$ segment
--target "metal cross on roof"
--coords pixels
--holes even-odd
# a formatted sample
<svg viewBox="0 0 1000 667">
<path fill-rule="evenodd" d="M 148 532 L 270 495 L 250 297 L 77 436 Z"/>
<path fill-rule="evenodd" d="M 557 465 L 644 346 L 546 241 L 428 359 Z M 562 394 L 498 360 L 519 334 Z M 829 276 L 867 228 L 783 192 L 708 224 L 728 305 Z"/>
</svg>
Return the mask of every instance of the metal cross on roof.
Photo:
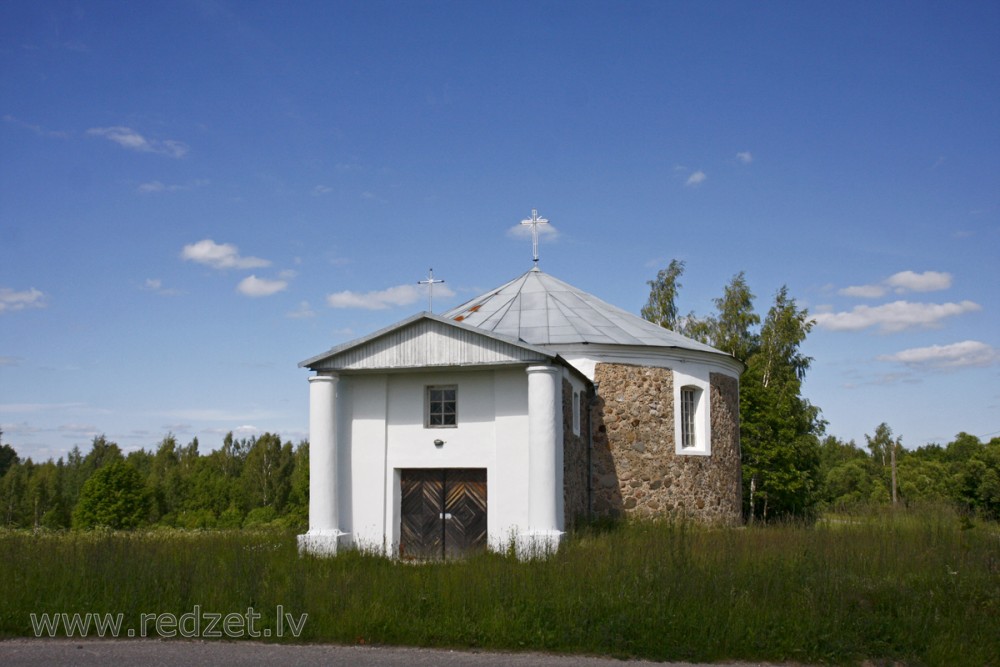
<svg viewBox="0 0 1000 667">
<path fill-rule="evenodd" d="M 428 312 L 432 312 L 433 285 L 440 284 L 446 282 L 442 279 L 434 279 L 432 267 L 430 268 L 428 278 L 417 282 L 420 284 L 424 284 L 428 285 Z"/>
<path fill-rule="evenodd" d="M 548 224 L 549 220 L 538 217 L 537 209 L 532 209 L 532 217 L 521 221 L 520 225 L 527 225 L 531 226 L 533 246 L 533 261 L 536 267 L 539 260 L 538 253 L 538 224 Z"/>
</svg>

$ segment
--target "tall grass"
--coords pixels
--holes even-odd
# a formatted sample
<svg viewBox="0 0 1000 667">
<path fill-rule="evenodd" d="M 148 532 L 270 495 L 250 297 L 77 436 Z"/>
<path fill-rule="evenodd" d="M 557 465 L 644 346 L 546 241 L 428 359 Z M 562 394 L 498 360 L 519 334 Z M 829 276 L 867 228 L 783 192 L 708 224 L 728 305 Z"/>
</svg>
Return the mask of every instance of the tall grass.
<svg viewBox="0 0 1000 667">
<path fill-rule="evenodd" d="M 837 515 L 812 526 L 791 524 L 747 529 L 707 529 L 684 524 L 645 522 L 580 530 L 551 558 L 521 563 L 509 554 L 484 554 L 464 561 L 413 565 L 353 551 L 329 560 L 297 556 L 293 534 L 260 532 L 0 534 L 0 559 L 8 576 L 0 578 L 0 635 L 31 636 L 30 612 L 123 612 L 127 622 L 145 612 L 185 614 L 195 607 L 224 614 L 254 608 L 272 628 L 277 604 L 295 615 L 309 613 L 301 640 L 592 653 L 666 660 L 714 661 L 732 659 L 851 664 L 865 659 L 902 661 L 919 665 L 1000 665 L 1000 532 L 995 524 L 966 525 L 948 510 L 925 510 L 915 513 Z"/>
</svg>

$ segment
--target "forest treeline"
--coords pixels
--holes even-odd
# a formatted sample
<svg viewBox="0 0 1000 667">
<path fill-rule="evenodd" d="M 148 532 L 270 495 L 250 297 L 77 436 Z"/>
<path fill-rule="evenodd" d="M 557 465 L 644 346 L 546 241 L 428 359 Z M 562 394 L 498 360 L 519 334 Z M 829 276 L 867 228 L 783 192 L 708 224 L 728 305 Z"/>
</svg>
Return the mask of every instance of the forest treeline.
<svg viewBox="0 0 1000 667">
<path fill-rule="evenodd" d="M 862 448 L 852 441 L 844 442 L 832 436 L 823 439 L 819 446 L 818 486 L 815 502 L 818 510 L 836 509 L 864 504 L 888 504 L 892 502 L 892 455 L 895 448 L 896 470 L 896 503 L 906 505 L 925 502 L 953 502 L 961 511 L 974 513 L 983 518 L 1000 519 L 1000 436 L 984 442 L 975 436 L 962 432 L 946 445 L 930 444 L 910 450 L 902 447 L 901 438 L 894 437 L 888 425 L 882 422 L 872 435 L 866 435 L 866 446 Z"/>
<path fill-rule="evenodd" d="M 143 449 L 126 453 L 103 435 L 94 438 L 86 455 L 77 446 L 65 457 L 36 464 L 29 458 L 22 461 L 9 445 L 0 446 L 0 526 L 31 528 L 89 528 L 101 526 L 124 529 L 155 525 L 185 528 L 234 528 L 276 524 L 304 530 L 308 522 L 308 443 L 292 444 L 271 433 L 237 440 L 230 431 L 218 449 L 201 454 L 197 437 L 184 446 L 170 433 L 151 451 Z"/>
<path fill-rule="evenodd" d="M 156 526 L 196 529 L 282 526 L 304 531 L 308 521 L 308 442 L 282 442 L 279 436 L 271 433 L 237 440 L 229 433 L 219 449 L 201 454 L 197 438 L 182 446 L 169 434 L 152 451 L 143 449 L 126 453 L 103 436 L 95 437 L 86 455 L 76 446 L 67 457 L 40 463 L 20 459 L 9 445 L 0 446 L 0 525 L 13 528 L 91 528 L 101 526 L 123 529 Z M 882 423 L 866 439 L 865 447 L 829 435 L 817 443 L 815 460 L 808 464 L 810 481 L 803 489 L 799 504 L 813 513 L 865 505 L 889 505 L 892 501 L 892 452 L 895 448 L 897 501 L 901 505 L 926 502 L 946 502 L 983 518 L 1000 519 L 1000 436 L 986 442 L 964 432 L 945 445 L 933 444 L 906 450 L 887 424 Z"/>
</svg>

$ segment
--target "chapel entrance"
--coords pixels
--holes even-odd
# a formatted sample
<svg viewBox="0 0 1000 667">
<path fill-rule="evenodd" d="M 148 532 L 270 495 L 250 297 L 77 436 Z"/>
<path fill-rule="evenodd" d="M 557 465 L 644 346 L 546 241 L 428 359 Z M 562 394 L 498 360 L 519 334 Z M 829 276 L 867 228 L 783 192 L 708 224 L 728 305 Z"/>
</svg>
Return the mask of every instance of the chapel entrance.
<svg viewBox="0 0 1000 667">
<path fill-rule="evenodd" d="M 457 469 L 404 469 L 400 471 L 401 499 L 400 557 L 407 559 L 443 559 L 460 557 L 486 548 L 487 540 L 487 481 L 485 469 Z"/>
</svg>

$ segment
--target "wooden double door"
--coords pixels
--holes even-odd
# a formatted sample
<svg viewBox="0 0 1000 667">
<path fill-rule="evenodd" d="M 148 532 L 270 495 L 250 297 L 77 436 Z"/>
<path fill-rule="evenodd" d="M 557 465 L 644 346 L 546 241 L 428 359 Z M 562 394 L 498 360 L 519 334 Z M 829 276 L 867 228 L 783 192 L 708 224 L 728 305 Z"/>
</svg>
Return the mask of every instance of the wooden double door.
<svg viewBox="0 0 1000 667">
<path fill-rule="evenodd" d="M 408 559 L 445 559 L 463 556 L 487 548 L 487 478 L 485 469 L 449 468 L 445 469 L 404 469 L 400 471 L 401 503 L 400 557 Z"/>
</svg>

